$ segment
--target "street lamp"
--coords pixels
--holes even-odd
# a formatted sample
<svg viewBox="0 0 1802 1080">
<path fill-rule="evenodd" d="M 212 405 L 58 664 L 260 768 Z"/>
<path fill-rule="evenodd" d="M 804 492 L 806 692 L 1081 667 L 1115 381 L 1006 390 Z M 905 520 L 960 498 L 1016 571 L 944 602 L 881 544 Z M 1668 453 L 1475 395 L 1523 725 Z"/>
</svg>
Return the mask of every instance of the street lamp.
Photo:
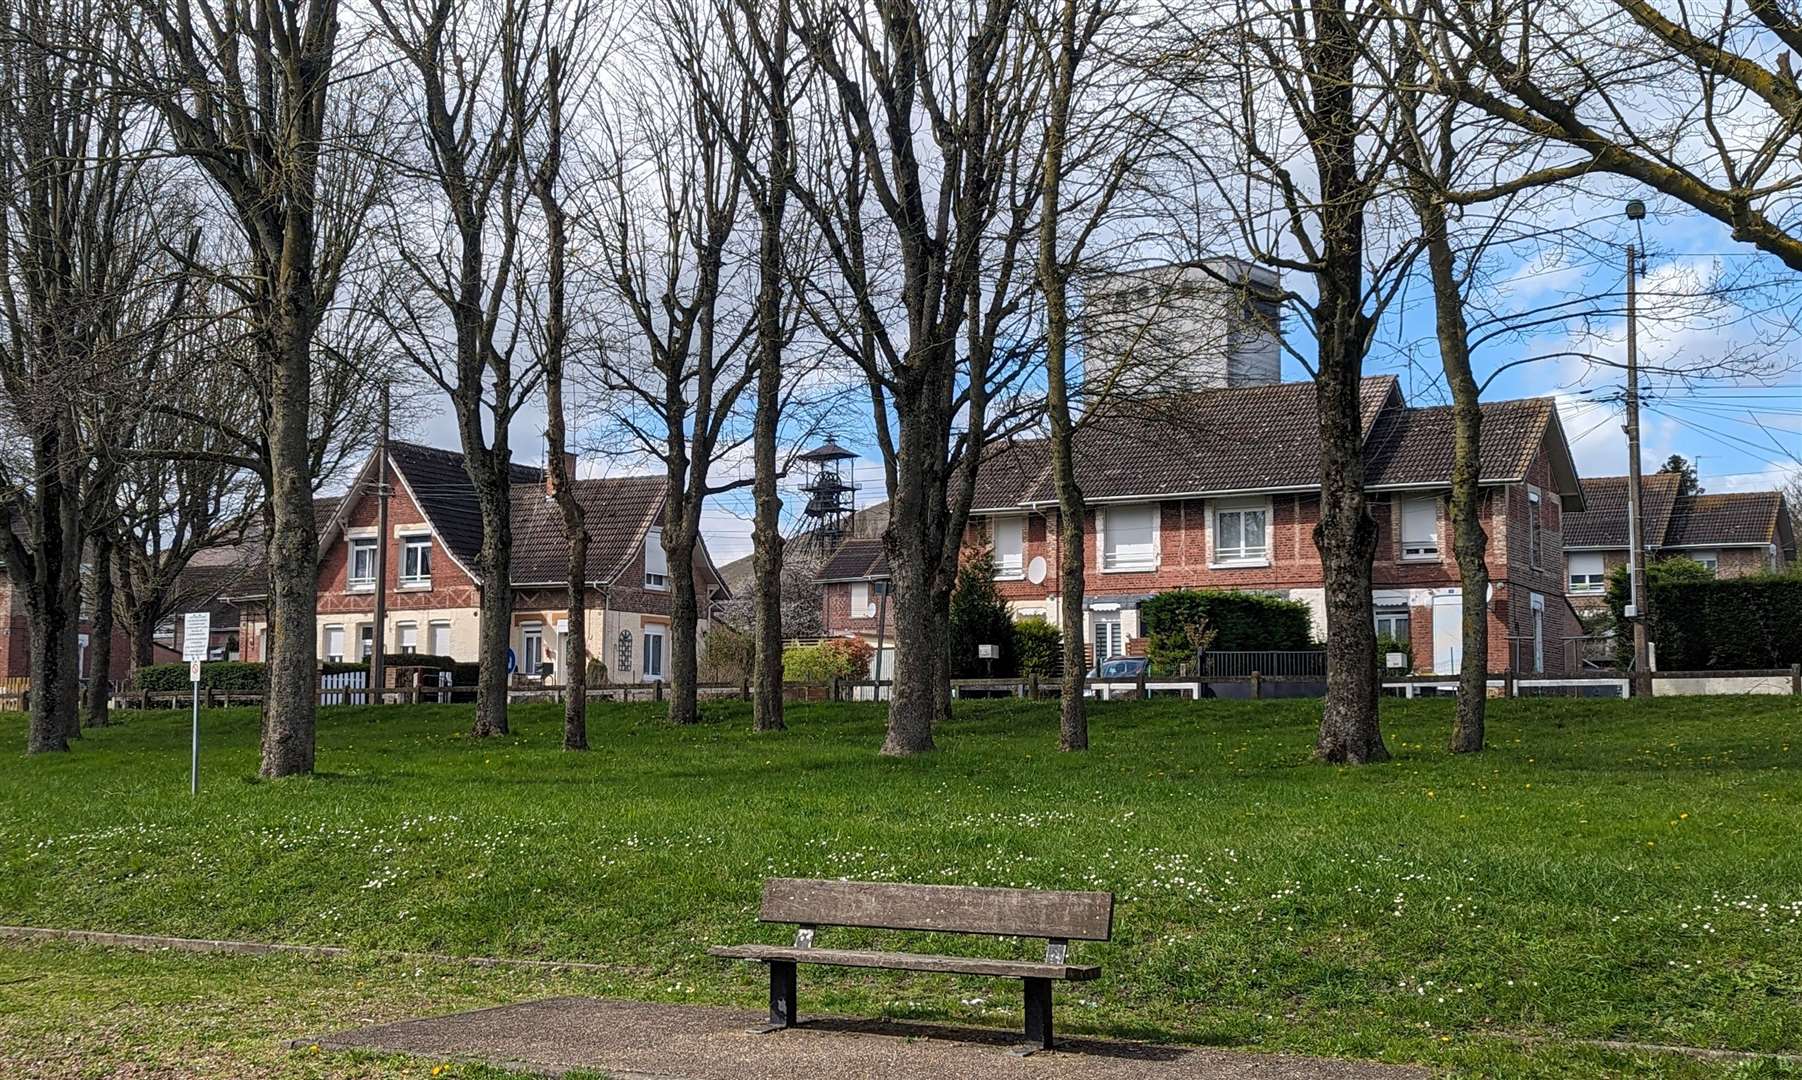
<svg viewBox="0 0 1802 1080">
<path fill-rule="evenodd" d="M 1649 696 L 1651 685 L 1646 622 L 1645 548 L 1641 477 L 1637 342 L 1637 279 L 1642 271 L 1645 257 L 1643 234 L 1639 224 L 1645 217 L 1645 203 L 1633 198 L 1625 204 L 1626 219 L 1635 222 L 1638 244 L 1628 243 L 1626 250 L 1626 351 L 1627 369 L 1625 430 L 1628 442 L 1629 486 L 1628 490 L 1630 601 L 1625 613 L 1631 622 L 1634 654 L 1633 696 Z"/>
</svg>

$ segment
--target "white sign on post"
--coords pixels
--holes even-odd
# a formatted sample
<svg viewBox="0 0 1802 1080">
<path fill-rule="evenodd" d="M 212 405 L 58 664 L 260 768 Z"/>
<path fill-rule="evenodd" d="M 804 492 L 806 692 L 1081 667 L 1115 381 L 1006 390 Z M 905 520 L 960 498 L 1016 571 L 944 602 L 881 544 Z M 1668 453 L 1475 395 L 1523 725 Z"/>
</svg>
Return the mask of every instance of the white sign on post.
<svg viewBox="0 0 1802 1080">
<path fill-rule="evenodd" d="M 192 662 L 204 661 L 207 657 L 210 640 L 210 612 L 197 612 L 184 615 L 183 659 Z M 198 679 L 198 669 L 196 668 L 194 677 Z"/>
</svg>

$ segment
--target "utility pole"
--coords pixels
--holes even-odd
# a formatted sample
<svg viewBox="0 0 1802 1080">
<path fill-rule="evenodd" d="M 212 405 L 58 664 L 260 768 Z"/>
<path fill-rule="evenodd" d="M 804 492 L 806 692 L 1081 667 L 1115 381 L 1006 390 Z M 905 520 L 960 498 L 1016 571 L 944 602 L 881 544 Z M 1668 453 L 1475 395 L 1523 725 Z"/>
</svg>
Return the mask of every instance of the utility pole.
<svg viewBox="0 0 1802 1080">
<path fill-rule="evenodd" d="M 1628 490 L 1630 603 L 1626 613 L 1632 625 L 1634 666 L 1632 676 L 1633 692 L 1636 697 L 1650 697 L 1651 683 L 1646 618 L 1647 602 L 1639 413 L 1637 341 L 1637 280 L 1644 262 L 1643 237 L 1640 245 L 1628 244 L 1626 251 L 1626 363 L 1626 432 L 1628 443 L 1629 486 Z M 1644 216 L 1645 207 L 1638 199 L 1627 203 L 1626 216 L 1637 224 Z"/>
<path fill-rule="evenodd" d="M 369 661 L 369 681 L 373 695 L 369 700 L 380 705 L 384 700 L 380 695 L 385 677 L 384 665 L 388 551 L 389 547 L 389 490 L 388 478 L 389 460 L 388 447 L 390 420 L 388 381 L 384 378 L 381 391 L 381 420 L 377 456 L 376 488 L 378 503 L 374 620 L 372 639 L 372 651 Z"/>
</svg>

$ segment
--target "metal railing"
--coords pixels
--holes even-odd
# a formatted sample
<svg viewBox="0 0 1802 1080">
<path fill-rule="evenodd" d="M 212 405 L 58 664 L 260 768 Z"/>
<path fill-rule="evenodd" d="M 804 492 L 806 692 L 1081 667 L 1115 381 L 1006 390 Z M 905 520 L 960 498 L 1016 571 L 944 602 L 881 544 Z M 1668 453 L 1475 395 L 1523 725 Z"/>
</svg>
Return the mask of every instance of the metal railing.
<svg viewBox="0 0 1802 1080">
<path fill-rule="evenodd" d="M 1327 669 L 1326 652 L 1322 650 L 1296 650 L 1292 651 L 1210 651 L 1205 654 L 1206 674 L 1210 676 L 1233 677 L 1247 677 L 1255 672 L 1266 676 L 1285 677 L 1325 677 Z"/>
</svg>

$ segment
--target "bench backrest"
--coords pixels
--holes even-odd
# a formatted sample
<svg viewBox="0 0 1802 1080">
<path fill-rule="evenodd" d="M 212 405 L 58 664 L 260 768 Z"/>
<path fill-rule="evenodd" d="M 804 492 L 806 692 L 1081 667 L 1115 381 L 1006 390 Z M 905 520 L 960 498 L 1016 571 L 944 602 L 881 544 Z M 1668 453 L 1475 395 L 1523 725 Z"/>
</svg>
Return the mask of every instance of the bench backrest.
<svg viewBox="0 0 1802 1080">
<path fill-rule="evenodd" d="M 1112 893 L 777 878 L 765 881 L 759 920 L 764 922 L 1102 941 L 1110 939 L 1113 907 Z"/>
</svg>

